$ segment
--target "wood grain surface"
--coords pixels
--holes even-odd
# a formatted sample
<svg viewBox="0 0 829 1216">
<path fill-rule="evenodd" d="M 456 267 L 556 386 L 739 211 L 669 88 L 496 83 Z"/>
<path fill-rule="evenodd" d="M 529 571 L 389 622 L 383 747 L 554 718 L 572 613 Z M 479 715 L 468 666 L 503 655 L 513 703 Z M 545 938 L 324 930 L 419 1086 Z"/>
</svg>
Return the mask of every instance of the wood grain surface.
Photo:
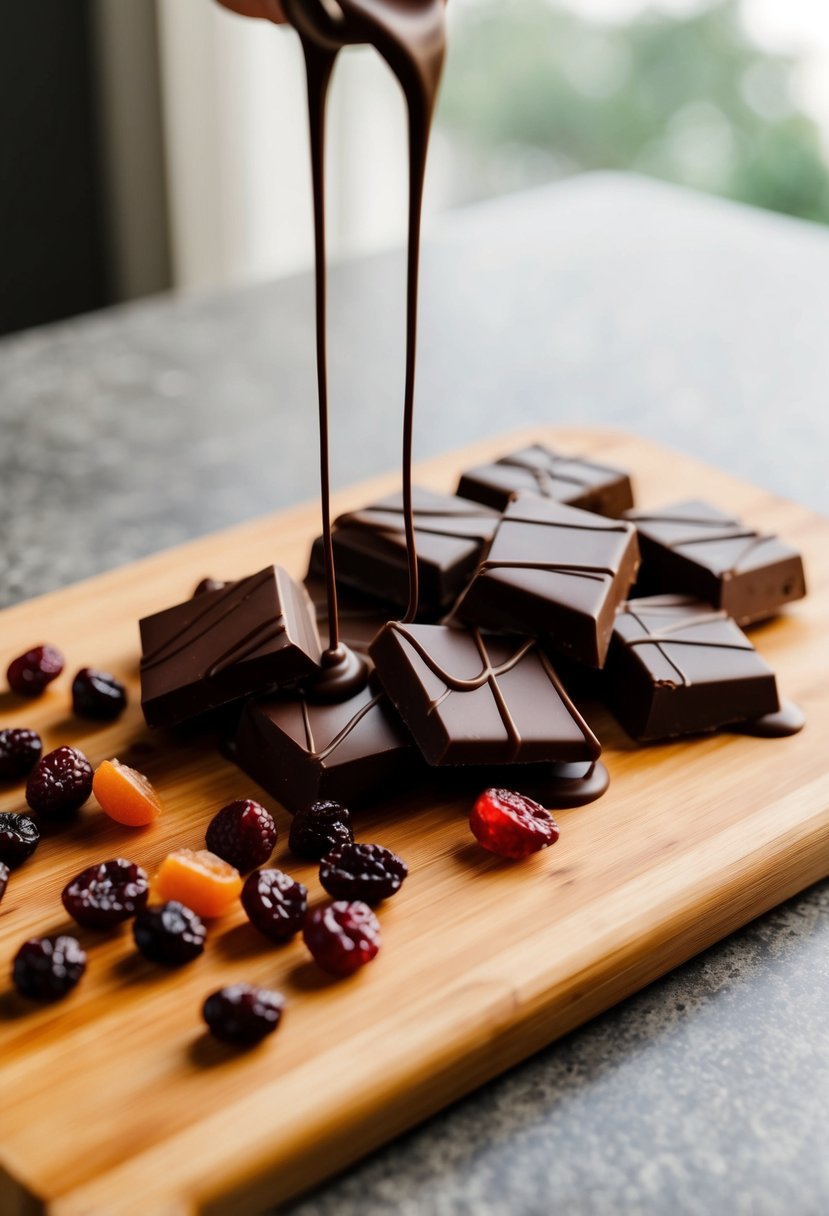
<svg viewBox="0 0 829 1216">
<path fill-rule="evenodd" d="M 14 950 L 28 935 L 70 928 L 58 897 L 66 880 L 90 862 L 123 854 L 154 871 L 170 847 L 201 846 L 207 820 L 226 801 L 252 793 L 275 811 L 280 830 L 274 861 L 307 884 L 314 904 L 323 896 L 314 867 L 295 862 L 286 849 L 288 815 L 199 737 L 157 737 L 144 728 L 137 700 L 138 617 L 184 598 L 202 576 L 239 577 L 275 560 L 300 575 L 320 519 L 312 504 L 191 543 L 0 614 L 0 665 L 38 641 L 52 641 L 67 655 L 67 671 L 39 701 L 27 704 L 0 693 L 0 726 L 27 725 L 43 731 L 46 748 L 73 742 L 95 763 L 114 755 L 147 771 L 164 798 L 165 816 L 150 828 L 132 832 L 109 821 L 91 800 L 72 829 L 44 840 L 33 860 L 12 875 L 0 915 L 0 1213 L 15 1216 L 46 1210 L 56 1216 L 256 1212 L 319 1181 L 609 1006 L 829 872 L 829 765 L 825 743 L 829 704 L 829 521 L 685 457 L 628 436 L 602 432 L 536 430 L 474 445 L 420 467 L 420 483 L 452 490 L 459 468 L 535 438 L 632 469 L 639 504 L 647 506 L 683 496 L 704 496 L 803 548 L 811 595 L 751 635 L 777 672 L 782 692 L 807 710 L 808 729 L 791 739 L 765 740 L 726 734 L 637 749 L 601 706 L 584 707 L 603 744 L 613 784 L 593 806 L 560 813 L 560 843 L 520 864 L 502 862 L 478 848 L 466 828 L 467 801 L 447 796 L 438 775 L 357 817 L 358 837 L 385 843 L 408 859 L 412 874 L 399 895 L 379 910 L 385 943 L 377 961 L 349 981 L 329 981 L 312 964 L 300 940 L 278 949 L 268 946 L 238 912 L 212 924 L 207 951 L 194 965 L 170 974 L 135 955 L 128 926 L 112 934 L 78 933 L 89 951 L 89 971 L 75 993 L 54 1008 L 33 1008 L 12 992 L 7 979 Z M 233 1052 L 206 1038 L 198 1013 L 205 994 L 224 983 L 243 979 L 281 989 L 289 1002 L 283 1024 L 274 1038 L 249 1053 Z M 129 682 L 133 701 L 119 723 L 95 727 L 71 716 L 70 675 L 87 663 L 110 669 Z M 394 475 L 337 494 L 336 510 L 356 507 L 398 483 Z M 0 810 L 23 809 L 22 789 L 17 785 L 0 791 Z"/>
</svg>

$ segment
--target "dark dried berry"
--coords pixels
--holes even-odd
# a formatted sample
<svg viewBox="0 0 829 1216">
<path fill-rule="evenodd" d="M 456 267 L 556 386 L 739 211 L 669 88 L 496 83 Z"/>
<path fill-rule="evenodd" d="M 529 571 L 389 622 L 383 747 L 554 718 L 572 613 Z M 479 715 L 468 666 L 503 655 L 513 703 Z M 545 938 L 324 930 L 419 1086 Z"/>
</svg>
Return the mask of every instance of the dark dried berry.
<svg viewBox="0 0 829 1216">
<path fill-rule="evenodd" d="M 295 881 L 278 869 L 255 870 L 246 881 L 241 894 L 242 905 L 251 923 L 264 935 L 274 942 L 285 942 L 301 930 L 307 910 L 307 891 L 304 885 Z"/>
<path fill-rule="evenodd" d="M 194 590 L 192 599 L 208 592 L 212 592 L 222 590 L 230 584 L 228 582 L 210 577 L 204 577 L 197 585 Z"/>
<path fill-rule="evenodd" d="M 13 660 L 7 670 L 8 683 L 11 690 L 20 696 L 33 697 L 40 695 L 49 684 L 60 675 L 64 667 L 64 658 L 60 651 L 49 645 L 43 645 L 34 648 Z"/>
<path fill-rule="evenodd" d="M 336 801 L 320 801 L 298 812 L 292 822 L 289 837 L 289 847 L 296 856 L 310 860 L 319 860 L 333 848 L 338 845 L 352 842 L 354 838 L 349 811 Z"/>
<path fill-rule="evenodd" d="M 208 849 L 243 873 L 263 864 L 269 860 L 277 840 L 277 828 L 270 813 L 257 802 L 247 799 L 239 799 L 222 808 L 211 820 L 206 833 L 206 843 Z"/>
<path fill-rule="evenodd" d="M 367 904 L 359 901 L 354 902 L 338 901 L 313 910 L 307 917 L 303 929 L 303 938 L 315 961 L 324 970 L 336 976 L 350 975 L 376 957 L 381 945 L 380 926 L 376 917 Z"/>
<path fill-rule="evenodd" d="M 239 1045 L 252 1045 L 259 1042 L 278 1028 L 285 1004 L 282 994 L 246 984 L 238 983 L 221 989 L 211 994 L 204 1003 L 202 1013 L 210 1032 L 221 1041 Z"/>
<path fill-rule="evenodd" d="M 72 684 L 72 698 L 73 710 L 79 716 L 96 721 L 113 721 L 126 709 L 127 695 L 125 686 L 112 674 L 91 668 L 83 668 L 76 675 Z"/>
<path fill-rule="evenodd" d="M 203 952 L 207 934 L 202 920 L 193 911 L 177 901 L 168 901 L 159 905 L 147 907 L 137 915 L 133 925 L 134 939 L 139 950 L 150 961 L 176 966 L 191 962 Z"/>
<path fill-rule="evenodd" d="M 77 749 L 67 746 L 62 746 L 43 756 L 29 776 L 26 789 L 26 800 L 31 808 L 42 815 L 50 817 L 69 817 L 86 802 L 92 792 L 93 770 L 87 758 Z"/>
<path fill-rule="evenodd" d="M 21 994 L 34 1000 L 51 1001 L 64 997 L 78 984 L 86 969 L 87 957 L 76 938 L 66 935 L 28 939 L 19 949 L 14 959 L 12 973 L 13 982 Z"/>
<path fill-rule="evenodd" d="M 10 874 L 9 867 L 2 862 L 0 862 L 0 900 L 1 902 L 6 891 L 9 877 Z"/>
<path fill-rule="evenodd" d="M 26 814 L 3 812 L 0 816 L 0 860 L 11 869 L 17 868 L 33 854 L 40 840 L 40 831 L 34 819 Z"/>
<path fill-rule="evenodd" d="M 0 778 L 9 779 L 19 778 L 27 775 L 38 761 L 42 752 L 42 740 L 35 730 L 19 728 L 7 728 L 0 731 Z"/>
<path fill-rule="evenodd" d="M 61 898 L 66 911 L 82 926 L 95 929 L 108 928 L 133 917 L 146 906 L 149 894 L 149 883 L 147 874 L 139 865 L 123 859 L 114 859 L 88 867 L 66 885 Z"/>
<path fill-rule="evenodd" d="M 470 816 L 470 827 L 477 840 L 489 851 L 510 859 L 521 859 L 554 843 L 559 838 L 559 829 L 551 813 L 531 799 L 514 791 L 490 788 L 484 791 L 477 800 Z"/>
<path fill-rule="evenodd" d="M 336 899 L 362 900 L 369 904 L 375 904 L 395 894 L 408 874 L 408 866 L 402 858 L 382 846 L 374 844 L 350 843 L 331 850 L 321 861 L 319 873 L 321 883 L 325 890 Z"/>
</svg>

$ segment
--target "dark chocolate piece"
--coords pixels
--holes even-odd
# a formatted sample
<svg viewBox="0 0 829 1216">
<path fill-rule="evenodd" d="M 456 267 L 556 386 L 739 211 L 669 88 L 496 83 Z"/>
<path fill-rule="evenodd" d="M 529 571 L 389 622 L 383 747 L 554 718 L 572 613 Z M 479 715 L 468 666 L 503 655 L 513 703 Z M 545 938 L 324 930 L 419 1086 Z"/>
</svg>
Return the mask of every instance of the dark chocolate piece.
<svg viewBox="0 0 829 1216">
<path fill-rule="evenodd" d="M 457 616 L 474 624 L 542 637 L 563 654 L 592 667 L 603 667 L 618 606 L 626 599 L 639 564 L 639 551 L 634 526 L 621 521 L 613 521 L 551 501 L 525 496 L 507 506 L 488 553 L 456 609 Z"/>
<path fill-rule="evenodd" d="M 279 567 L 271 566 L 249 577 L 202 594 L 140 621 L 142 650 L 141 671 L 142 707 L 149 726 L 175 725 L 240 698 L 307 677 L 319 666 L 321 648 L 307 592 Z"/>
<path fill-rule="evenodd" d="M 641 743 L 692 733 L 709 731 L 728 724 L 777 713 L 780 708 L 774 674 L 733 620 L 704 602 L 684 596 L 668 595 L 631 600 L 618 615 L 605 671 L 611 708 L 630 735 Z"/>
<path fill-rule="evenodd" d="M 617 517 L 633 506 L 633 492 L 629 474 L 585 458 L 558 453 L 540 444 L 534 444 L 491 463 L 470 469 L 461 476 L 457 494 L 502 511 L 513 498 L 526 493 L 553 500 L 609 517 Z"/>
<path fill-rule="evenodd" d="M 459 593 L 474 570 L 485 546 L 491 538 L 499 518 L 497 513 L 475 503 L 415 487 L 413 493 L 414 521 L 420 589 L 419 607 L 426 612 L 448 607 Z M 402 496 L 395 494 L 365 508 L 342 516 L 334 523 L 333 544 L 338 582 L 400 605 L 408 603 L 409 585 Z M 309 577 L 322 575 L 324 568 L 323 538 L 318 538 L 312 549 Z"/>
<path fill-rule="evenodd" d="M 399 607 L 344 586 L 339 588 L 337 593 L 340 641 L 358 654 L 366 655 L 370 644 L 377 633 L 388 621 L 399 617 Z M 310 574 L 304 582 L 312 603 L 319 632 L 321 639 L 328 636 L 328 617 L 326 591 L 324 578 Z"/>
<path fill-rule="evenodd" d="M 251 700 L 246 704 L 236 737 L 235 758 L 240 767 L 292 812 L 307 808 L 316 800 L 333 799 L 349 806 L 366 800 L 392 781 L 402 779 L 419 759 L 415 748 L 384 694 L 367 686 L 349 700 L 325 704 L 312 703 L 303 698 L 283 696 L 265 700 Z"/>
<path fill-rule="evenodd" d="M 476 628 L 462 629 L 441 625 L 389 623 L 376 637 L 369 652 L 376 665 L 377 675 L 429 764 L 521 764 L 598 759 L 602 747 L 562 687 L 548 658 L 534 640 L 482 635 Z"/>
<path fill-rule="evenodd" d="M 784 603 L 801 598 L 807 593 L 801 555 L 775 536 L 762 534 L 704 501 L 689 500 L 655 510 L 627 512 L 626 516 L 638 528 L 642 555 L 642 589 L 648 592 L 684 592 L 707 600 L 743 625 L 771 616 Z"/>
</svg>

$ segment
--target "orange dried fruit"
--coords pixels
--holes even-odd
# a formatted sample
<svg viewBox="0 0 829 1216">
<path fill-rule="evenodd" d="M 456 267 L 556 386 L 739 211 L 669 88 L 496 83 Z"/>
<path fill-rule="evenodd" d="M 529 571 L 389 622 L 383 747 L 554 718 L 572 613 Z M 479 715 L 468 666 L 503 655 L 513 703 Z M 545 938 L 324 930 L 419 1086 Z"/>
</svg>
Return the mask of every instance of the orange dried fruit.
<svg viewBox="0 0 829 1216">
<path fill-rule="evenodd" d="M 97 800 L 107 815 L 120 824 L 132 827 L 144 826 L 154 821 L 161 814 L 162 804 L 156 791 L 145 775 L 113 759 L 102 762 L 94 774 L 92 789 Z"/>
<path fill-rule="evenodd" d="M 156 879 L 156 892 L 161 899 L 178 901 L 202 917 L 210 918 L 219 917 L 231 909 L 241 893 L 243 881 L 237 869 L 207 850 L 194 851 L 183 847 L 170 853 L 161 864 Z"/>
</svg>

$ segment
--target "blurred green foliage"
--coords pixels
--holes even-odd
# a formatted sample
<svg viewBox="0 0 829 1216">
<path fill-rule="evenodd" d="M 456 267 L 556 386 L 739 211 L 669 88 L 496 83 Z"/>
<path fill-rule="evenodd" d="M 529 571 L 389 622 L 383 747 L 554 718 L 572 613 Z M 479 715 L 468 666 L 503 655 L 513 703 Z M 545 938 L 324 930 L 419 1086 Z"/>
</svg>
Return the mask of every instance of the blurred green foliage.
<svg viewBox="0 0 829 1216">
<path fill-rule="evenodd" d="M 721 0 L 682 17 L 647 11 L 621 25 L 590 21 L 548 0 L 460 0 L 453 14 L 454 30 L 438 119 L 460 149 L 466 196 L 485 194 L 530 180 L 596 168 L 631 169 L 793 215 L 829 222 L 829 172 L 816 123 L 796 103 L 794 84 L 796 60 L 755 46 L 743 30 L 737 0 Z"/>
</svg>

